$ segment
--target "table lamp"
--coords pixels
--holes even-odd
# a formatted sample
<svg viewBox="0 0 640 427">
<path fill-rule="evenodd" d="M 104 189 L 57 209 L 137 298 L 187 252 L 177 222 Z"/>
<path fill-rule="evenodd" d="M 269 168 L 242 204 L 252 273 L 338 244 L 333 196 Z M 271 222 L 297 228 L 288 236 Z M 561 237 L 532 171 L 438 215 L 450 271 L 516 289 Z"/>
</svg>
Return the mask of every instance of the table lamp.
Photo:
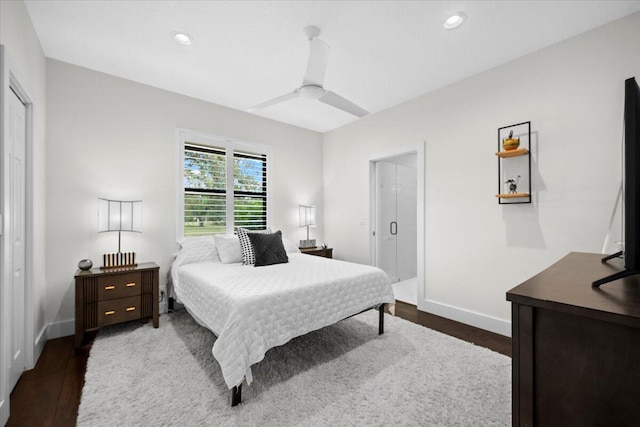
<svg viewBox="0 0 640 427">
<path fill-rule="evenodd" d="M 303 248 L 316 247 L 316 239 L 309 239 L 309 227 L 316 227 L 316 206 L 299 205 L 299 226 L 302 227 L 307 226 L 307 240 L 300 240 L 300 247 Z"/>
<path fill-rule="evenodd" d="M 99 211 L 98 209 L 99 223 L 98 232 L 105 232 L 118 231 L 118 253 L 113 253 L 103 254 L 103 268 L 124 267 L 131 267 L 136 266 L 135 256 L 135 252 L 121 253 L 121 231 L 138 232 L 142 232 L 142 201 L 122 201 L 99 198 Z"/>
</svg>

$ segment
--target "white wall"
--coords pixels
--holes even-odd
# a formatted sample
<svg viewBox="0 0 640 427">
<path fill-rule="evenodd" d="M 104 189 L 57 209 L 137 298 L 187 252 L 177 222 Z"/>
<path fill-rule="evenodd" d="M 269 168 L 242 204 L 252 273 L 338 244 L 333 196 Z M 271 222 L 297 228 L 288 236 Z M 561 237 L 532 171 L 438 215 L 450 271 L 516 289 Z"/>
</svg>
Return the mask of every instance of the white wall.
<svg viewBox="0 0 640 427">
<path fill-rule="evenodd" d="M 322 213 L 322 157 L 321 134 L 305 130 L 69 64 L 49 59 L 47 63 L 47 207 L 47 323 L 65 322 L 74 319 L 74 291 L 73 278 L 79 259 L 90 258 L 99 267 L 101 253 L 117 251 L 117 233 L 97 233 L 97 197 L 143 200 L 143 233 L 122 233 L 122 251 L 137 251 L 139 262 L 154 261 L 161 266 L 161 288 L 165 285 L 166 275 L 175 251 L 175 128 L 183 128 L 270 145 L 272 149 L 272 226 L 294 241 L 302 238 L 306 231 L 298 227 L 298 203 L 317 203 Z M 318 239 L 322 239 L 322 226 L 315 230 Z"/>
<path fill-rule="evenodd" d="M 640 82 L 640 12 L 625 18 L 377 114 L 370 116 L 324 135 L 325 238 L 345 260 L 368 262 L 368 226 L 359 224 L 360 217 L 368 218 L 368 159 L 394 146 L 426 140 L 425 299 L 418 302 L 420 308 L 509 335 L 510 307 L 505 298 L 505 292 L 545 268 L 570 251 L 600 252 L 604 241 L 621 177 L 620 152 L 625 78 L 636 76 Z M 497 188 L 497 128 L 529 120 L 533 123 L 532 181 L 533 201 L 532 205 L 498 205 L 495 195 Z"/>
<path fill-rule="evenodd" d="M 46 108 L 46 64 L 44 55 L 26 7 L 22 1 L 1 1 L 0 6 L 0 44 L 4 45 L 7 53 L 13 61 L 33 99 L 34 107 L 34 124 L 33 147 L 34 152 L 33 191 L 33 198 L 35 209 L 33 217 L 33 283 L 35 309 L 34 330 L 36 338 L 44 327 L 45 311 L 44 305 L 45 295 L 45 220 L 46 216 L 45 201 L 45 160 L 46 146 L 45 142 Z"/>
</svg>

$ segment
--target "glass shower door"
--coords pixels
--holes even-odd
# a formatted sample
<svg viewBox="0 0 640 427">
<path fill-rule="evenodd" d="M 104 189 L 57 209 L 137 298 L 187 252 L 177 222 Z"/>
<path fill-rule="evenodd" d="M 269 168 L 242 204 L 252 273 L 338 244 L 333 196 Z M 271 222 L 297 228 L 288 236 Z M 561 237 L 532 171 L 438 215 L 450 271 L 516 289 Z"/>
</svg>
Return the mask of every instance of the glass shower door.
<svg viewBox="0 0 640 427">
<path fill-rule="evenodd" d="M 417 168 L 391 162 L 382 161 L 377 163 L 376 175 L 377 181 L 377 265 L 387 273 L 393 283 L 417 277 L 417 259 L 416 255 L 417 239 Z"/>
<path fill-rule="evenodd" d="M 389 277 L 392 283 L 398 282 L 397 259 L 397 234 L 398 230 L 397 215 L 396 164 L 384 162 L 379 162 L 377 166 L 378 208 L 378 223 L 377 227 L 378 239 L 378 267 L 385 271 Z"/>
</svg>

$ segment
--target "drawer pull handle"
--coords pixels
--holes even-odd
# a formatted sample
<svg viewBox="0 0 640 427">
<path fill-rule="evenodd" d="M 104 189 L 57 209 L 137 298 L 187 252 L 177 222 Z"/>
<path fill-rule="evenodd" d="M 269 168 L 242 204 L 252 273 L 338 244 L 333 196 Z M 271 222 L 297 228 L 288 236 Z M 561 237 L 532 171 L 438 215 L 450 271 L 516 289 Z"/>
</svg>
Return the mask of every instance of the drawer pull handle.
<svg viewBox="0 0 640 427">
<path fill-rule="evenodd" d="M 132 283 L 128 283 L 127 282 L 126 287 L 132 287 L 136 286 L 136 283 L 134 282 L 130 282 Z"/>
<path fill-rule="evenodd" d="M 131 306 L 133 307 L 127 307 L 126 310 L 128 312 L 133 311 L 135 310 L 135 306 Z"/>
<path fill-rule="evenodd" d="M 115 311 L 114 310 L 109 310 L 111 311 L 107 311 L 106 310 L 105 315 L 109 316 L 107 315 L 111 315 L 115 314 Z"/>
<path fill-rule="evenodd" d="M 109 286 L 105 286 L 105 288 L 103 289 L 108 290 L 114 290 L 115 288 L 115 286 L 111 286 L 113 285 Z"/>
</svg>

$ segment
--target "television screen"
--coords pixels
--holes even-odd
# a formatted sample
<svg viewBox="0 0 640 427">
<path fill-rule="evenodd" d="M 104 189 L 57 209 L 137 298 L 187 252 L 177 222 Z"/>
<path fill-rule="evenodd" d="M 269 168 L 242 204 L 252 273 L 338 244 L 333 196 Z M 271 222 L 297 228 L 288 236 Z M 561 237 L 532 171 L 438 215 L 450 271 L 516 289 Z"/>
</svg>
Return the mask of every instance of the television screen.
<svg viewBox="0 0 640 427">
<path fill-rule="evenodd" d="M 597 287 L 608 282 L 640 273 L 640 87 L 634 78 L 630 78 L 625 81 L 624 133 L 624 251 L 604 258 L 603 263 L 620 255 L 624 256 L 625 270 L 594 282 L 592 286 Z"/>
<path fill-rule="evenodd" d="M 640 155 L 640 89 L 634 77 L 625 81 L 625 156 L 625 207 L 624 224 L 625 228 L 624 239 L 625 247 L 624 251 L 625 269 L 630 270 L 640 271 Z"/>
</svg>

